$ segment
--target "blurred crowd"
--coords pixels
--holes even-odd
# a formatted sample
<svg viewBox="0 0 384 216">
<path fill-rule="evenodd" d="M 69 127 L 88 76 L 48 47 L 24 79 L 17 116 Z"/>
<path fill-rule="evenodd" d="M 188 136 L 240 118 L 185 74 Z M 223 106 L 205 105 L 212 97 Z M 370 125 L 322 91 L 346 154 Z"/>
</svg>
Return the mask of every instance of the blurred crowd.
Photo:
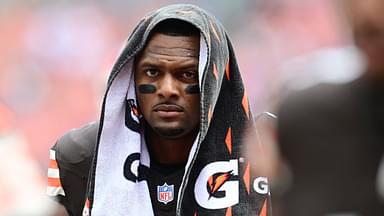
<svg viewBox="0 0 384 216">
<path fill-rule="evenodd" d="M 257 114 L 266 110 L 277 111 L 282 100 L 289 92 L 310 87 L 322 82 L 339 83 L 347 82 L 359 76 L 364 68 L 364 62 L 354 46 L 351 31 L 344 16 L 340 12 L 340 5 L 334 0 L 247 0 L 240 1 L 222 0 L 209 1 L 197 0 L 180 1 L 172 0 L 118 1 L 56 1 L 39 0 L 35 1 L 0 1 L 0 8 L 0 161 L 0 215 L 17 215 L 21 207 L 18 203 L 25 203 L 24 199 L 32 200 L 44 191 L 49 149 L 62 134 L 72 128 L 97 119 L 100 112 L 100 105 L 110 67 L 121 46 L 134 25 L 146 12 L 167 4 L 184 2 L 195 4 L 211 12 L 222 21 L 232 38 L 253 111 Z M 271 143 L 265 154 L 277 160 L 273 152 L 279 152 L 277 145 L 263 139 L 262 144 Z M 283 171 L 272 166 L 267 174 L 275 178 L 281 177 L 285 179 L 290 175 L 280 175 Z M 275 181 L 277 189 L 286 188 L 281 181 Z M 51 212 L 47 209 L 29 210 L 29 211 Z M 41 198 L 48 208 L 53 204 Z M 8 181 L 15 185 L 8 187 Z M 271 128 L 277 123 L 274 119 Z M 295 119 L 289 123 L 295 124 Z"/>
</svg>

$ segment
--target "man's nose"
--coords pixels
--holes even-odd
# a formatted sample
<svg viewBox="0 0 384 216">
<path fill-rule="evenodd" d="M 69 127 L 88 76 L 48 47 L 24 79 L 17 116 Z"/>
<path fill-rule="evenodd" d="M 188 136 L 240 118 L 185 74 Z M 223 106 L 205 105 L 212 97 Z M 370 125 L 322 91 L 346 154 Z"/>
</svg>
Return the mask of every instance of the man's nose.
<svg viewBox="0 0 384 216">
<path fill-rule="evenodd" d="M 180 93 L 179 91 L 179 87 L 176 79 L 167 73 L 159 83 L 158 90 L 158 95 L 159 95 L 166 98 L 178 97 Z"/>
</svg>

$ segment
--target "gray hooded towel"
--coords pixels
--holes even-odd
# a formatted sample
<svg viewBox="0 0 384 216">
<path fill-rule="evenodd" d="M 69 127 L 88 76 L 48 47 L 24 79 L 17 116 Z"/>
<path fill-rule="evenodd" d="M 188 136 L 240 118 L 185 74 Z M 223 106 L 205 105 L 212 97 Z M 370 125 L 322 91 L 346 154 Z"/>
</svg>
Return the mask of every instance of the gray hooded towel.
<svg viewBox="0 0 384 216">
<path fill-rule="evenodd" d="M 193 5 L 180 4 L 167 6 L 149 14 L 142 19 L 132 34 L 112 70 L 103 103 L 98 140 L 96 147 L 88 185 L 87 199 L 83 215 L 154 215 L 146 180 L 139 179 L 140 173 L 139 166 L 150 166 L 150 158 L 142 135 L 138 129 L 138 118 L 133 110 L 128 108 L 136 101 L 132 69 L 134 56 L 142 49 L 151 31 L 158 23 L 167 19 L 179 19 L 190 23 L 197 27 L 201 33 L 199 71 L 201 95 L 201 117 L 199 134 L 190 152 L 177 200 L 177 206 L 175 215 L 197 216 L 204 215 L 251 215 L 264 216 L 271 215 L 270 200 L 267 178 L 253 174 L 248 160 L 244 154 L 244 133 L 256 133 L 248 101 L 234 53 L 233 49 L 223 27 L 218 20 L 203 10 Z M 130 168 L 132 174 L 130 180 L 124 173 L 124 165 L 127 159 L 141 161 Z M 132 119 L 127 124 L 126 119 Z"/>
</svg>

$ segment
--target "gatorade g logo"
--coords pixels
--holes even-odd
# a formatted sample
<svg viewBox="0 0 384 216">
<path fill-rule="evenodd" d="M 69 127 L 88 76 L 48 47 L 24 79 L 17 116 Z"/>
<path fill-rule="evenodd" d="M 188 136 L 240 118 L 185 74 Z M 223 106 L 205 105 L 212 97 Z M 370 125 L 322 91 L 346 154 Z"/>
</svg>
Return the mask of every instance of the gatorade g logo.
<svg viewBox="0 0 384 216">
<path fill-rule="evenodd" d="M 220 193 L 224 191 L 219 191 L 219 190 L 224 183 L 225 183 L 233 176 L 232 171 L 230 171 L 228 172 L 215 174 L 208 179 L 207 185 L 207 189 L 209 193 L 210 196 L 209 199 L 213 196 L 218 198 L 220 197 L 224 197 L 225 195 L 224 193 Z"/>
<path fill-rule="evenodd" d="M 232 180 L 232 177 L 238 175 L 238 164 L 237 160 L 231 160 L 229 161 L 224 161 L 214 162 L 205 166 L 198 177 L 196 182 L 194 191 L 197 203 L 202 207 L 209 209 L 217 209 L 229 207 L 234 205 L 239 202 L 239 182 L 236 180 Z"/>
<path fill-rule="evenodd" d="M 137 171 L 139 166 L 140 160 L 140 153 L 133 153 L 128 156 L 124 164 L 124 175 L 126 179 L 131 181 L 133 182 L 137 182 L 138 180 L 138 175 Z"/>
<path fill-rule="evenodd" d="M 238 160 L 234 159 L 229 161 L 223 161 L 213 162 L 207 165 L 201 170 L 200 174 L 197 179 L 194 190 L 196 200 L 199 205 L 204 208 L 209 209 L 217 209 L 226 208 L 234 205 L 239 203 L 239 181 Z M 253 180 L 252 186 L 254 191 L 259 194 L 269 194 L 268 179 L 265 177 L 258 177 Z"/>
<path fill-rule="evenodd" d="M 126 160 L 125 160 L 123 173 L 125 178 L 130 181 L 134 183 L 139 182 L 143 180 L 146 180 L 147 175 L 146 177 L 145 173 L 148 173 L 148 169 L 150 169 L 144 165 L 140 163 L 140 153 L 133 153 L 128 156 Z"/>
</svg>

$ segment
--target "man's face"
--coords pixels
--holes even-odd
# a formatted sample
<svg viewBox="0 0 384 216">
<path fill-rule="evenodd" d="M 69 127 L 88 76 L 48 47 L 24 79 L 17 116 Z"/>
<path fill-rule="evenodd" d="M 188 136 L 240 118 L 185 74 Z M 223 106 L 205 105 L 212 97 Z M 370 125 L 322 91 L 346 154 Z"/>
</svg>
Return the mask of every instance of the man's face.
<svg viewBox="0 0 384 216">
<path fill-rule="evenodd" d="M 199 126 L 200 112 L 200 94 L 198 90 L 199 36 L 171 36 L 159 33 L 155 33 L 148 42 L 142 53 L 137 57 L 135 65 L 135 82 L 139 108 L 149 126 L 160 136 L 168 138 L 179 138 L 196 132 Z"/>
</svg>

